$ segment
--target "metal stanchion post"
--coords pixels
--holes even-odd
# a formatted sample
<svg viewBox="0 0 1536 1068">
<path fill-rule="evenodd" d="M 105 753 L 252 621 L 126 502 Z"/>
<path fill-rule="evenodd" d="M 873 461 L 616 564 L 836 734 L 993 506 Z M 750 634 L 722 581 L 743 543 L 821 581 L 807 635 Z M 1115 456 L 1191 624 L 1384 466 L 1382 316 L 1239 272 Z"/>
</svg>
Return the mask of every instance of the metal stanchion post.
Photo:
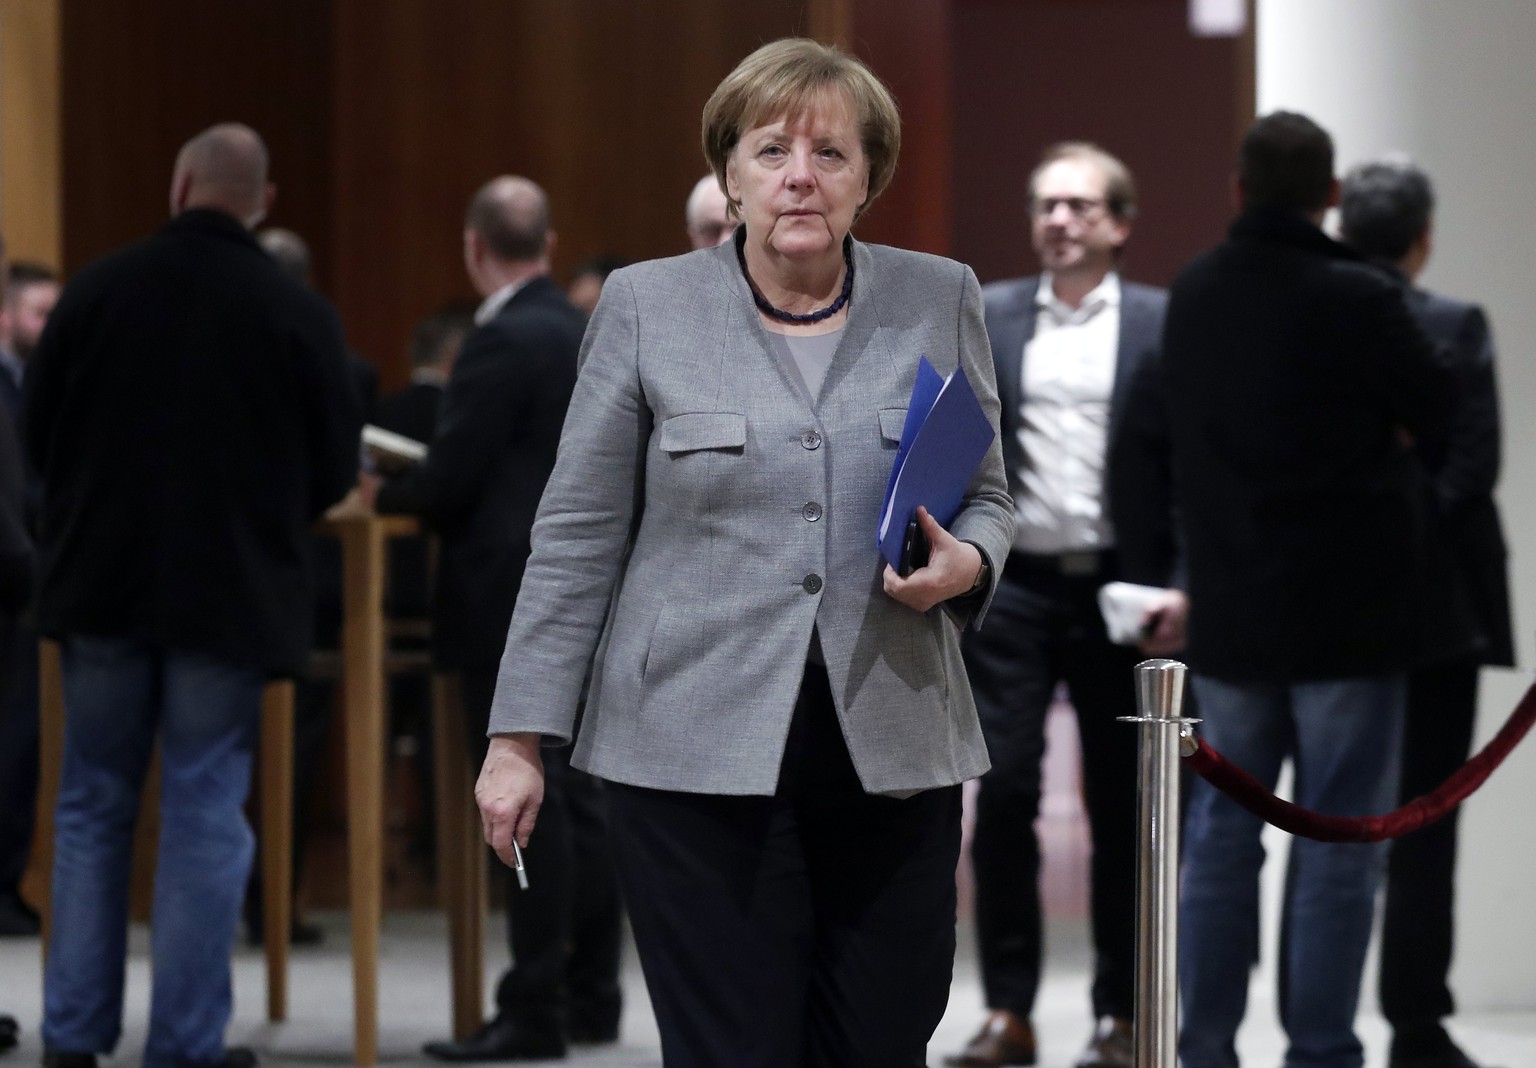
<svg viewBox="0 0 1536 1068">
<path fill-rule="evenodd" d="M 1194 719 L 1181 718 L 1186 672 L 1185 664 L 1172 660 L 1156 659 L 1143 662 L 1136 667 L 1138 716 L 1122 718 L 1140 725 L 1138 788 L 1137 947 L 1134 1030 L 1135 1068 L 1176 1068 L 1178 1013 L 1177 935 L 1181 738 L 1191 738 Z"/>
</svg>

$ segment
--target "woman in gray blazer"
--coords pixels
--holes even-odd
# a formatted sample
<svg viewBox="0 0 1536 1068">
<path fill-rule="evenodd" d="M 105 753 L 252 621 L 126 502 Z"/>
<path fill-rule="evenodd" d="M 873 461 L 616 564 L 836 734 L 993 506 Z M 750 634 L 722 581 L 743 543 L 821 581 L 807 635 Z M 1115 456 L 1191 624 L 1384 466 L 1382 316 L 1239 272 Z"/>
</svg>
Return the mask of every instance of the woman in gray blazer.
<svg viewBox="0 0 1536 1068">
<path fill-rule="evenodd" d="M 789 39 L 759 48 L 721 83 L 704 109 L 704 150 L 741 223 L 733 244 L 618 270 L 610 276 L 583 342 L 580 372 L 506 646 L 490 722 L 491 749 L 476 789 L 488 840 L 506 862 L 533 831 L 542 788 L 539 745 L 577 740 L 573 763 L 607 780 L 617 861 L 669 1066 L 918 1066 L 946 1003 L 952 962 L 961 783 L 989 766 L 958 646 L 959 628 L 980 623 L 1012 537 L 1013 511 L 996 440 L 947 531 L 923 514 L 932 562 L 903 579 L 879 560 L 874 532 L 920 356 L 946 374 L 963 366 L 995 428 L 998 405 L 978 286 L 969 269 L 949 260 L 853 241 L 850 226 L 892 177 L 900 123 L 891 95 L 859 61 L 809 40 Z M 590 688 L 578 731 L 578 710 L 590 664 Z M 528 866 L 538 878 L 535 835 Z"/>
</svg>

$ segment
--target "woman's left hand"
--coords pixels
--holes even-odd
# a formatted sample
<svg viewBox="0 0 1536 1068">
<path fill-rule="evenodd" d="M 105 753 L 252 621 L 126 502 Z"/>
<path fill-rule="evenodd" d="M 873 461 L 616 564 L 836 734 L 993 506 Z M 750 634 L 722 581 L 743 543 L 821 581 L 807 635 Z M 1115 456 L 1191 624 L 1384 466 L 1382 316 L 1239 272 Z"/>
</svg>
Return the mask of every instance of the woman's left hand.
<svg viewBox="0 0 1536 1068">
<path fill-rule="evenodd" d="M 956 539 L 935 520 L 925 508 L 919 507 L 917 514 L 918 523 L 930 546 L 929 563 L 903 578 L 888 564 L 884 572 L 884 590 L 889 596 L 915 611 L 923 612 L 944 601 L 967 592 L 973 587 L 982 567 L 982 557 L 975 545 Z"/>
</svg>

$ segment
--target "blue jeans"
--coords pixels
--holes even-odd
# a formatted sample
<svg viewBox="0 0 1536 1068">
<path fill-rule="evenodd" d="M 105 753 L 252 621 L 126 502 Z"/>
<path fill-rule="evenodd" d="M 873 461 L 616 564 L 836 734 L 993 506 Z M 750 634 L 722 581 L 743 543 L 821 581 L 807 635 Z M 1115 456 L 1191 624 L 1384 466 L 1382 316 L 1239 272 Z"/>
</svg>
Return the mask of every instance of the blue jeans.
<svg viewBox="0 0 1536 1068">
<path fill-rule="evenodd" d="M 1406 689 L 1403 675 L 1392 675 L 1292 684 L 1234 684 L 1196 675 L 1193 684 L 1203 722 L 1199 733 L 1227 758 L 1273 790 L 1286 757 L 1294 759 L 1294 802 L 1317 812 L 1348 817 L 1386 813 L 1395 805 Z M 1260 820 L 1201 780 L 1195 780 L 1187 818 L 1180 907 L 1180 963 L 1183 1018 L 1179 1052 L 1183 1068 L 1236 1068 L 1235 1036 L 1245 1012 L 1250 969 L 1257 963 L 1259 944 L 1259 874 L 1264 858 Z M 1285 1068 L 1361 1068 L 1364 1051 L 1353 1029 L 1363 969 L 1387 844 L 1321 843 L 1299 838 L 1292 845 L 1286 882 L 1279 989 L 1281 1020 L 1289 1039 Z"/>
<path fill-rule="evenodd" d="M 62 778 L 56 813 L 51 938 L 45 973 L 43 1040 L 54 1051 L 110 1053 L 121 1034 L 132 838 L 143 782 L 158 734 L 161 744 L 161 819 L 152 920 L 153 987 L 144 1068 L 176 1068 L 221 1060 L 232 1006 L 230 958 L 254 844 L 244 813 L 265 674 L 258 669 L 160 649 L 139 641 L 75 636 L 63 645 L 63 683 L 67 711 Z"/>
</svg>

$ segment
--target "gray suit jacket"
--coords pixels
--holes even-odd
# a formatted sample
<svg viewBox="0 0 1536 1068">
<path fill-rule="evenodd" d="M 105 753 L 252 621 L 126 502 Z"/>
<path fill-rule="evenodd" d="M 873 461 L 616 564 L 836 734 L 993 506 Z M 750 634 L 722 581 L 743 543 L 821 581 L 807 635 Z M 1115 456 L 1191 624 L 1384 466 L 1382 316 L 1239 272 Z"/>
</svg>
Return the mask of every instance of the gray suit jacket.
<svg viewBox="0 0 1536 1068">
<path fill-rule="evenodd" d="M 978 285 L 968 268 L 941 258 L 855 242 L 855 281 L 849 319 L 814 409 L 766 339 L 731 245 L 622 269 L 610 276 L 583 343 L 581 370 L 552 475 L 533 530 L 533 547 L 504 652 L 489 731 L 537 731 L 561 741 L 573 736 L 587 666 L 593 673 L 573 763 L 604 778 L 646 787 L 724 794 L 772 794 L 814 626 L 819 634 L 838 713 L 860 781 L 869 792 L 909 791 L 953 784 L 981 774 L 989 766 L 960 652 L 956 623 L 979 625 L 992 591 L 944 611 L 917 614 L 885 595 L 874 530 L 920 355 L 946 374 L 962 363 L 993 425 L 999 412 Z M 999 564 L 1011 543 L 1014 516 L 996 440 L 949 529 Z"/>
</svg>

